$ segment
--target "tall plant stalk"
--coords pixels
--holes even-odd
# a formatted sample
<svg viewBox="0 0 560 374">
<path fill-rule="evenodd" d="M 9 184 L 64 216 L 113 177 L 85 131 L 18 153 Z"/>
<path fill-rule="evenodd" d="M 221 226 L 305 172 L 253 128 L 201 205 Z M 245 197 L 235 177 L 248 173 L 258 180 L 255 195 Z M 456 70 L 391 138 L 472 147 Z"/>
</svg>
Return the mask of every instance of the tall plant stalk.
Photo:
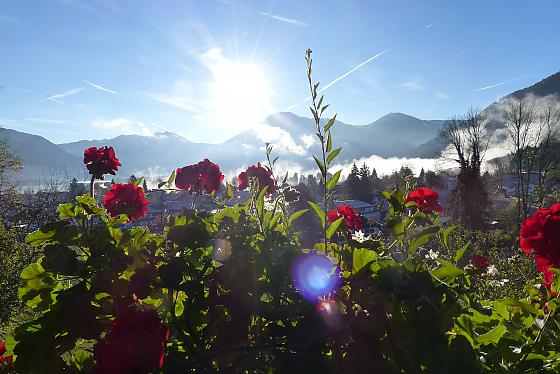
<svg viewBox="0 0 560 374">
<path fill-rule="evenodd" d="M 321 116 L 328 107 L 328 104 L 323 104 L 324 96 L 318 97 L 318 91 L 319 83 L 314 83 L 312 77 L 312 66 L 313 62 L 311 49 L 306 49 L 307 74 L 308 82 L 311 94 L 312 105 L 310 107 L 316 127 L 316 135 L 320 142 L 321 146 L 321 160 L 314 156 L 314 159 L 321 172 L 321 180 L 323 184 L 323 208 L 322 210 L 314 204 L 310 203 L 322 222 L 323 239 L 325 255 L 328 253 L 328 241 L 342 222 L 342 217 L 329 225 L 328 219 L 328 211 L 331 195 L 330 191 L 334 188 L 340 176 L 341 170 L 337 171 L 328 181 L 328 169 L 329 165 L 337 156 L 340 152 L 342 148 L 332 149 L 332 138 L 330 128 L 334 125 L 336 118 L 336 113 L 323 128 L 321 125 Z"/>
</svg>

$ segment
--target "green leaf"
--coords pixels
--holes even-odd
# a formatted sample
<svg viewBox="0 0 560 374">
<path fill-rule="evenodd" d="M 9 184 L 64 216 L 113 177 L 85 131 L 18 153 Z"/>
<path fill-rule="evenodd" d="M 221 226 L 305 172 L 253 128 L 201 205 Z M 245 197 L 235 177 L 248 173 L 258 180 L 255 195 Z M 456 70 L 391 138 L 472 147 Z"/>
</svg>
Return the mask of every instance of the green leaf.
<svg viewBox="0 0 560 374">
<path fill-rule="evenodd" d="M 447 263 L 443 266 L 432 271 L 432 275 L 439 279 L 445 279 L 452 278 L 465 273 L 462 269 L 458 268 L 450 263 Z"/>
<path fill-rule="evenodd" d="M 184 304 L 182 300 L 180 299 L 178 299 L 175 305 L 175 310 L 174 310 L 176 318 L 182 315 L 184 311 Z"/>
<path fill-rule="evenodd" d="M 257 212 L 261 215 L 264 209 L 264 198 L 268 189 L 268 186 L 264 186 L 266 187 L 262 188 L 258 195 L 257 200 Z"/>
<path fill-rule="evenodd" d="M 321 221 L 321 222 L 324 227 L 325 221 L 325 215 L 323 211 L 318 205 L 313 202 L 309 201 L 308 200 L 308 204 L 313 208 L 316 213 L 316 214 Z"/>
<path fill-rule="evenodd" d="M 457 263 L 461 260 L 465 252 L 469 247 L 470 246 L 470 242 L 468 242 L 460 249 L 455 253 L 454 260 Z"/>
<path fill-rule="evenodd" d="M 274 166 L 276 162 L 279 158 L 279 156 L 278 156 L 274 158 L 272 162 L 273 167 Z"/>
<path fill-rule="evenodd" d="M 326 175 L 326 169 L 322 162 L 316 157 L 314 155 L 313 157 L 323 176 Z"/>
<path fill-rule="evenodd" d="M 176 175 L 176 170 L 173 170 L 171 174 L 166 182 L 162 182 L 158 183 L 158 188 L 160 188 L 165 185 L 168 188 L 170 188 L 173 183 L 174 183 Z"/>
<path fill-rule="evenodd" d="M 340 152 L 342 148 L 340 147 L 334 150 L 328 155 L 326 160 L 327 164 L 330 164 L 332 160 L 337 157 Z"/>
<path fill-rule="evenodd" d="M 64 275 L 78 275 L 83 267 L 83 263 L 78 260 L 76 252 L 67 246 L 57 245 L 48 245 L 44 251 L 44 257 L 41 264 L 45 270 Z"/>
<path fill-rule="evenodd" d="M 233 184 L 227 183 L 227 198 L 231 200 L 234 196 Z"/>
<path fill-rule="evenodd" d="M 352 257 L 352 273 L 355 274 L 363 268 L 378 258 L 378 254 L 371 250 L 364 248 L 357 248 L 353 250 Z"/>
<path fill-rule="evenodd" d="M 522 309 L 523 311 L 528 312 L 534 315 L 538 314 L 538 310 L 533 306 L 528 303 L 524 302 L 524 301 L 511 298 L 505 298 L 498 301 L 499 302 L 505 305 L 509 306 L 518 307 Z"/>
<path fill-rule="evenodd" d="M 480 344 L 487 344 L 492 343 L 497 344 L 502 337 L 507 331 L 507 330 L 506 326 L 500 324 L 488 332 L 484 334 L 480 335 L 475 338 L 475 341 Z"/>
<path fill-rule="evenodd" d="M 456 231 L 457 227 L 456 225 L 452 225 L 445 229 L 443 233 L 443 242 L 446 247 L 450 246 L 449 245 L 449 235 Z M 458 261 L 457 259 L 456 261 Z"/>
<path fill-rule="evenodd" d="M 415 237 L 409 247 L 409 253 L 415 253 L 419 246 L 426 244 L 430 238 L 437 234 L 439 232 L 440 228 L 439 226 L 433 226 L 425 229 L 415 235 Z"/>
<path fill-rule="evenodd" d="M 337 114 L 335 114 L 328 122 L 325 126 L 324 129 L 325 133 L 326 131 L 327 133 L 334 124 L 336 120 Z"/>
<path fill-rule="evenodd" d="M 290 215 L 288 221 L 290 224 L 295 220 L 304 214 L 308 211 L 310 210 L 308 209 L 304 209 L 297 211 Z"/>
<path fill-rule="evenodd" d="M 74 213 L 75 204 L 73 203 L 65 203 L 67 204 L 62 204 L 58 206 L 56 211 L 61 219 L 71 218 L 75 217 L 75 211 Z"/>
<path fill-rule="evenodd" d="M 275 227 L 278 221 L 282 216 L 282 213 L 277 213 L 277 214 L 273 216 L 269 223 L 269 228 L 272 229 Z"/>
<path fill-rule="evenodd" d="M 331 177 L 327 183 L 327 189 L 330 190 L 335 186 L 338 181 L 340 177 L 341 173 L 342 170 L 339 170 Z"/>
<path fill-rule="evenodd" d="M 341 225 L 344 219 L 344 217 L 340 217 L 340 218 L 330 224 L 327 230 L 326 235 L 328 239 L 330 239 Z"/>
<path fill-rule="evenodd" d="M 329 130 L 327 137 L 327 139 L 326 152 L 330 152 L 332 149 L 332 138 L 331 133 Z"/>
</svg>

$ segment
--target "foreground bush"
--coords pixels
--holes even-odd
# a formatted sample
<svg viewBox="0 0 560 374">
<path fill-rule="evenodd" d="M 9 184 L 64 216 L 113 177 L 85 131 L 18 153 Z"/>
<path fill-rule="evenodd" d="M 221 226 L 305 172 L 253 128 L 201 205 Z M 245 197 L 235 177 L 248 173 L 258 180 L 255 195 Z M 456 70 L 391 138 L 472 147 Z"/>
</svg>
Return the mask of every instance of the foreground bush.
<svg viewBox="0 0 560 374">
<path fill-rule="evenodd" d="M 215 194 L 223 178 L 218 166 L 208 160 L 177 169 L 161 187 L 182 189 L 212 198 L 218 208 L 214 212 L 198 211 L 195 204 L 180 216 L 168 218 L 163 234 L 151 233 L 145 226 L 130 227 L 125 223 L 144 216 L 146 207 L 142 189 L 135 184 L 114 185 L 101 208 L 90 194 L 57 208 L 61 219 L 27 236 L 27 243 L 45 254 L 22 272 L 19 296 L 39 317 L 16 328 L 6 341 L 1 366 L 28 373 L 87 372 L 109 373 L 186 372 L 333 372 L 430 373 L 529 372 L 558 371 L 560 355 L 557 351 L 559 319 L 555 316 L 560 277 L 555 276 L 560 243 L 557 235 L 550 235 L 549 221 L 556 225 L 555 209 L 542 213 L 521 241 L 525 252 L 534 251 L 543 275 L 527 284 L 525 297 L 489 301 L 482 298 L 478 289 L 492 264 L 475 249 L 453 239 L 455 226 L 444 228 L 439 224 L 437 194 L 427 189 L 383 193 L 390 207 L 385 238 L 369 238 L 359 232 L 362 222 L 350 206 L 328 211 L 340 172 L 329 171 L 341 148 L 334 148 L 330 130 L 335 121 L 321 122 L 324 106 L 311 79 L 311 51 L 307 55 L 312 110 L 323 155 L 315 159 L 322 177 L 323 205 L 309 203 L 322 225 L 322 239 L 314 248 L 302 249 L 292 225 L 306 210 L 287 215 L 289 203 L 298 197 L 274 177 L 271 147 L 267 147 L 268 166 L 254 165 L 239 175 L 240 187 L 251 190 L 251 198 L 243 204 L 232 204 L 233 186 L 227 185 L 223 199 Z M 114 171 L 119 163 L 112 149 L 104 148 L 102 152 L 85 151 L 93 179 Z M 541 246 L 531 244 L 542 233 Z M 547 258 L 545 268 L 539 258 Z M 541 219 L 544 213 L 554 218 Z"/>
</svg>

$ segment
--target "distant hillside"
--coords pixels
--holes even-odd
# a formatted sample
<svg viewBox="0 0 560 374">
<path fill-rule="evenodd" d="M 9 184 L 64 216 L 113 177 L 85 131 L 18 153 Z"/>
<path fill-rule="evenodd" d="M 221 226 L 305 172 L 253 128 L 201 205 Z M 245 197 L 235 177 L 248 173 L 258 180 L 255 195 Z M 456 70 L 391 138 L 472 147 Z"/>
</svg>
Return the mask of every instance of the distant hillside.
<svg viewBox="0 0 560 374">
<path fill-rule="evenodd" d="M 195 143 L 172 132 L 158 133 L 152 136 L 122 135 L 112 139 L 81 141 L 56 145 L 41 137 L 10 130 L 0 130 L 0 137 L 6 139 L 10 147 L 23 158 L 25 166 L 21 179 L 26 181 L 35 180 L 55 170 L 73 176 L 84 176 L 83 152 L 87 147 L 110 145 L 114 147 L 123 165 L 118 171 L 117 178 L 123 180 L 134 174 L 154 177 L 168 175 L 174 168 L 196 162 L 205 157 L 219 163 L 224 172 L 232 174 L 241 168 L 263 160 L 265 143 L 273 143 L 275 155 L 280 156 L 279 166 L 296 170 L 308 171 L 315 167 L 311 155 L 321 153 L 315 134 L 315 125 L 312 119 L 298 116 L 287 111 L 270 115 L 256 126 L 220 144 Z M 410 157 L 431 158 L 438 157 L 446 145 L 437 138 L 443 120 L 423 120 L 401 113 L 390 113 L 367 125 L 357 126 L 338 121 L 332 129 L 336 145 L 344 147 L 337 161 L 346 164 L 353 160 L 376 155 L 382 157 Z M 529 94 L 537 96 L 560 95 L 560 72 L 549 77 L 529 87 L 515 92 L 488 106 L 484 111 L 490 119 L 487 128 L 492 133 L 504 126 L 501 120 L 499 110 L 502 100 L 512 97 L 523 97 Z"/>
<path fill-rule="evenodd" d="M 0 128 L 0 139 L 4 139 L 13 152 L 23 160 L 23 170 L 19 176 L 19 180 L 25 183 L 37 183 L 52 177 L 64 176 L 82 178 L 85 172 L 81 158 L 71 154 L 42 137 L 10 129 Z"/>
<path fill-rule="evenodd" d="M 560 95 L 560 72 L 558 72 L 540 81 L 533 85 L 520 90 L 514 92 L 510 96 L 518 98 L 522 98 L 530 94 L 537 96 L 542 97 L 550 95 Z"/>
<path fill-rule="evenodd" d="M 115 149 L 124 166 L 118 171 L 121 177 L 136 173 L 151 175 L 163 175 L 170 172 L 173 168 L 197 161 L 204 157 L 208 157 L 221 165 L 224 170 L 233 170 L 264 160 L 264 146 L 266 142 L 273 144 L 275 154 L 280 156 L 281 162 L 296 163 L 307 170 L 314 166 L 309 154 L 321 152 L 315 134 L 315 125 L 312 119 L 298 116 L 287 111 L 270 115 L 260 124 L 220 144 L 193 143 L 174 133 L 159 133 L 152 136 L 125 135 L 110 139 L 60 144 L 61 149 L 80 157 L 86 147 L 95 146 L 112 145 Z M 332 129 L 336 143 L 344 148 L 339 157 L 340 162 L 347 162 L 375 154 L 383 157 L 403 157 L 415 153 L 416 147 L 437 134 L 441 121 L 425 121 L 400 113 L 391 113 L 366 126 L 349 125 L 338 121 Z"/>
</svg>

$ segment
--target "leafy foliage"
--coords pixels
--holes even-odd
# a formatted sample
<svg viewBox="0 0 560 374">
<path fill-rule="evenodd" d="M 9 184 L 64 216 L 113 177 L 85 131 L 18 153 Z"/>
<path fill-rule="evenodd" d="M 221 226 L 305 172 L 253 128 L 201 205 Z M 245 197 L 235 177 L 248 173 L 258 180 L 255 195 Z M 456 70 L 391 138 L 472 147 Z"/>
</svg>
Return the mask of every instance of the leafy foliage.
<svg viewBox="0 0 560 374">
<path fill-rule="evenodd" d="M 559 372 L 560 358 L 557 348 L 560 322 L 556 316 L 560 278 L 556 275 L 549 291 L 537 285 L 541 279 L 528 279 L 523 295 L 488 300 L 482 291 L 486 272 L 468 261 L 471 251 L 477 251 L 478 242 L 456 228 L 443 226 L 436 211 L 421 208 L 406 192 L 396 189 L 382 194 L 390 210 L 385 223 L 386 235 L 373 238 L 349 234 L 343 216 L 329 224 L 326 215 L 331 191 L 338 179 L 327 171 L 340 149 L 333 149 L 331 131 L 336 115 L 322 127 L 320 117 L 326 108 L 311 78 L 311 51 L 307 51 L 308 73 L 313 102 L 312 108 L 324 154 L 316 159 L 323 183 L 323 208 L 314 202 L 291 208 L 288 190 L 274 176 L 269 144 L 266 150 L 270 168 L 266 187 L 255 178 L 246 178 L 251 197 L 246 202 L 234 204 L 232 186 L 227 184 L 224 199 L 210 195 L 218 208 L 211 212 L 187 209 L 177 216 L 168 216 L 163 231 L 157 234 L 142 226 L 131 227 L 125 214 L 113 218 L 88 194 L 58 207 L 59 219 L 28 235 L 25 242 L 43 256 L 22 270 L 18 296 L 36 317 L 18 326 L 6 340 L 6 355 L 13 355 L 16 371 L 30 373 L 90 372 L 99 366 L 99 347 L 109 346 L 117 334 L 120 343 L 134 341 L 126 332 L 113 330 L 128 323 L 116 317 L 131 314 L 142 318 L 144 310 L 156 323 L 138 329 L 143 336 L 156 330 L 156 357 L 162 354 L 161 372 L 298 372 L 467 373 L 496 372 Z M 299 220 L 310 218 L 313 212 L 322 225 L 323 235 L 312 249 L 304 249 L 294 228 Z M 329 265 L 327 269 L 310 266 L 303 283 L 314 287 L 311 294 L 298 285 L 294 269 L 299 260 L 310 255 Z M 176 172 L 160 186 L 172 187 Z M 326 283 L 338 286 L 320 292 Z"/>
</svg>

